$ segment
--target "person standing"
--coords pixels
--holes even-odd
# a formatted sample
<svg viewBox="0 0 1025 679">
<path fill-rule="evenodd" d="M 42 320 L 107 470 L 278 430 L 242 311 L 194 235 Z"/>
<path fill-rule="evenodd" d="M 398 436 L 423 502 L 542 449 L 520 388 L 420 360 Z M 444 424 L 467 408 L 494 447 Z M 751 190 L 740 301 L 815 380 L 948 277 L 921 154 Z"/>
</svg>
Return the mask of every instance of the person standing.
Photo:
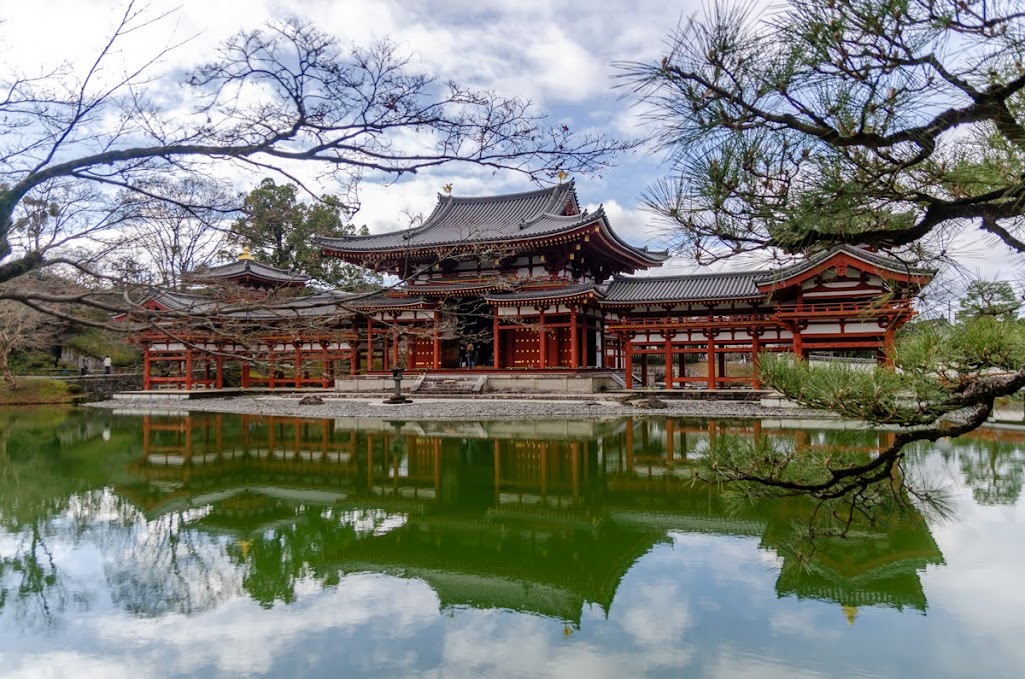
<svg viewBox="0 0 1025 679">
<path fill-rule="evenodd" d="M 112 361 L 108 354 L 103 360 L 103 364 L 105 371 L 107 375 L 111 374 L 112 366 Z"/>
<path fill-rule="evenodd" d="M 475 367 L 476 363 L 476 349 L 474 344 L 471 342 L 467 344 L 466 354 L 467 366 L 471 369 Z"/>
</svg>

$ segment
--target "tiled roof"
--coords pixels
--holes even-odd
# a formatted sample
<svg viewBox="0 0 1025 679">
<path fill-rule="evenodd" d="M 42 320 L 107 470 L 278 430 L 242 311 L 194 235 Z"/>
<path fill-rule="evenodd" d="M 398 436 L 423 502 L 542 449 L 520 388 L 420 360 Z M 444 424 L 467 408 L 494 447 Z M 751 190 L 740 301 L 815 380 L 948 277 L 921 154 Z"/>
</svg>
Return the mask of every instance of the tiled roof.
<svg viewBox="0 0 1025 679">
<path fill-rule="evenodd" d="M 285 284 L 304 284 L 309 280 L 308 276 L 269 266 L 250 259 L 241 259 L 223 265 L 201 268 L 192 273 L 192 278 L 196 280 L 211 281 L 229 280 L 246 276 L 274 283 Z"/>
<path fill-rule="evenodd" d="M 215 315 L 223 318 L 246 319 L 262 319 L 269 320 L 302 317 L 331 317 L 350 313 L 347 309 L 346 300 L 363 296 L 333 291 L 325 291 L 314 295 L 284 300 L 244 302 L 227 302 L 209 297 L 192 293 L 162 292 L 153 297 L 154 301 L 171 311 L 189 314 Z"/>
<path fill-rule="evenodd" d="M 649 277 L 615 277 L 606 285 L 604 302 L 615 304 L 624 303 L 659 302 L 697 302 L 727 299 L 761 299 L 765 294 L 759 291 L 755 281 L 764 276 L 765 272 L 745 272 Z"/>
<path fill-rule="evenodd" d="M 352 236 L 337 238 L 321 238 L 318 242 L 326 248 L 339 247 L 348 251 L 357 250 L 373 251 L 456 244 L 469 240 L 487 242 L 540 235 L 556 232 L 593 220 L 593 215 L 585 218 L 578 214 L 567 217 L 560 215 L 573 197 L 573 183 L 569 182 L 545 189 L 506 195 L 464 198 L 440 195 L 435 210 L 421 226 L 411 229 L 367 236 Z"/>
<path fill-rule="evenodd" d="M 500 302 L 525 301 L 557 299 L 593 292 L 600 300 L 602 293 L 593 282 L 572 284 L 552 288 L 544 288 L 521 290 L 516 292 L 488 294 L 484 296 L 485 301 L 502 303 Z"/>
<path fill-rule="evenodd" d="M 472 296 L 476 293 L 505 289 L 513 289 L 520 283 L 513 277 L 495 277 L 487 279 L 480 279 L 471 281 L 431 282 L 405 285 L 400 290 L 409 295 L 450 296 Z"/>
<path fill-rule="evenodd" d="M 921 276 L 932 277 L 936 271 L 915 267 L 910 263 L 893 256 L 867 250 L 867 249 L 850 245 L 840 245 L 812 255 L 792 265 L 772 271 L 767 272 L 756 282 L 760 285 L 766 285 L 782 281 L 812 269 L 831 258 L 842 253 L 862 261 L 877 268 L 908 276 Z"/>
<path fill-rule="evenodd" d="M 338 238 L 318 238 L 316 242 L 324 249 L 355 253 L 453 246 L 469 243 L 494 243 L 523 240 L 563 233 L 597 221 L 608 222 L 601 208 L 591 213 L 564 215 L 568 206 L 575 208 L 577 203 L 573 181 L 545 189 L 505 195 L 465 198 L 439 195 L 438 205 L 421 227 L 366 236 L 350 236 Z M 623 247 L 654 263 L 666 258 L 668 253 L 633 247 L 612 235 Z"/>
<path fill-rule="evenodd" d="M 391 307 L 404 308 L 422 305 L 427 303 L 427 299 L 420 297 L 398 296 L 394 296 L 381 292 L 369 295 L 363 295 L 346 304 L 347 307 L 353 309 L 373 309 Z"/>
</svg>

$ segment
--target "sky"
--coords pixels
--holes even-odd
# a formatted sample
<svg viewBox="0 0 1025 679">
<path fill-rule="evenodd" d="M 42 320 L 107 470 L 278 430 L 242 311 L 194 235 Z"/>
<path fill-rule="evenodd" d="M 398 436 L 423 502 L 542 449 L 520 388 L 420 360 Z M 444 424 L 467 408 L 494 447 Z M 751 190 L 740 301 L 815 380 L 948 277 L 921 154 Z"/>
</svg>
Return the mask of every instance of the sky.
<svg viewBox="0 0 1025 679">
<path fill-rule="evenodd" d="M 345 43 L 364 43 L 388 37 L 414 56 L 425 71 L 469 85 L 532 101 L 556 121 L 577 129 L 595 129 L 623 139 L 643 136 L 638 110 L 614 88 L 615 62 L 636 61 L 657 62 L 666 51 L 666 38 L 679 22 L 702 12 L 701 0 L 681 0 L 675 3 L 647 0 L 588 2 L 581 0 L 428 0 L 416 2 L 393 0 L 151 0 L 150 12 L 173 12 L 145 34 L 127 43 L 121 56 L 127 64 L 160 45 L 188 39 L 187 43 L 173 51 L 161 66 L 182 68 L 208 57 L 219 42 L 239 30 L 255 28 L 275 17 L 302 16 Z M 31 70 L 66 60 L 76 68 L 86 68 L 121 13 L 123 3 L 98 0 L 0 0 L 4 22 L 0 27 L 0 61 Z M 404 213 L 429 215 L 443 186 L 452 183 L 454 196 L 485 195 L 533 189 L 522 175 L 498 175 L 465 165 L 450 165 L 392 184 L 365 182 L 360 190 L 361 212 L 352 220 L 378 233 L 406 226 Z M 668 172 L 659 151 L 647 148 L 621 158 L 618 166 L 596 177 L 576 176 L 578 196 L 590 210 L 603 203 L 615 231 L 634 244 L 665 248 L 664 230 L 651 215 L 638 208 L 643 189 Z M 1005 248 L 970 231 L 960 235 L 955 244 L 963 270 L 989 279 L 1015 277 L 1011 254 Z M 657 273 L 684 273 L 696 270 L 687 258 L 676 257 Z M 333 186 L 323 183 L 315 188 L 329 194 Z M 717 268 L 736 268 L 738 263 L 726 263 Z"/>
</svg>

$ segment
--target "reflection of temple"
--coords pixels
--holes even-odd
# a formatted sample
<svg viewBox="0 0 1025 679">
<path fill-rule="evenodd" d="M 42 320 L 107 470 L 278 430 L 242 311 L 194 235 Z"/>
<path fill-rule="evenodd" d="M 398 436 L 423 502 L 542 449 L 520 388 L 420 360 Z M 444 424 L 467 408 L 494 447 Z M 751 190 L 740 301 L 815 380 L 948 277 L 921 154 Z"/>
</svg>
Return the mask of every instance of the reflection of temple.
<svg viewBox="0 0 1025 679">
<path fill-rule="evenodd" d="M 825 546 L 809 569 L 792 556 L 790 530 L 806 509 L 798 502 L 774 508 L 754 507 L 728 512 L 717 492 L 692 480 L 696 461 L 729 436 L 763 436 L 784 445 L 858 448 L 868 454 L 886 444 L 886 434 L 769 429 L 756 422 L 746 424 L 647 419 L 584 423 L 543 423 L 514 427 L 507 423 L 412 423 L 205 415 L 181 418 L 145 417 L 143 455 L 130 469 L 134 481 L 116 489 L 151 517 L 193 508 L 193 527 L 233 535 L 228 553 L 245 571 L 249 593 L 266 605 L 287 599 L 295 580 L 305 572 L 328 584 L 349 572 L 384 572 L 423 579 L 437 592 L 443 606 L 494 607 L 528 611 L 578 624 L 586 603 L 609 609 L 622 577 L 639 557 L 677 531 L 760 537 L 762 548 L 775 551 L 784 560 L 776 591 L 781 596 L 811 597 L 851 607 L 873 605 L 926 609 L 918 571 L 943 559 L 923 520 L 890 529 L 861 527 L 857 539 Z"/>
</svg>

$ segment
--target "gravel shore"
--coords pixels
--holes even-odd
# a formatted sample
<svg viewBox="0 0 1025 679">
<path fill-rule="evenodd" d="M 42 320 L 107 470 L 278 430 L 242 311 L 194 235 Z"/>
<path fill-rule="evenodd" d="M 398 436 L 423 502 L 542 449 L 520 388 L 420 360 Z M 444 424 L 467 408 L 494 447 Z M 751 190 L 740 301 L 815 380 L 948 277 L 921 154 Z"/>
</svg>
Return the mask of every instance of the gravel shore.
<svg viewBox="0 0 1025 679">
<path fill-rule="evenodd" d="M 416 398 L 413 403 L 398 405 L 385 405 L 381 396 L 358 398 L 324 395 L 322 405 L 300 405 L 301 396 L 269 395 L 195 399 L 122 399 L 89 404 L 90 406 L 128 412 L 206 412 L 322 418 L 352 417 L 377 419 L 490 421 L 497 420 L 589 420 L 641 415 L 658 416 L 712 418 L 822 418 L 825 413 L 797 408 L 767 408 L 753 402 L 666 400 L 664 408 L 639 407 L 608 399 L 579 400 L 505 399 Z"/>
</svg>

